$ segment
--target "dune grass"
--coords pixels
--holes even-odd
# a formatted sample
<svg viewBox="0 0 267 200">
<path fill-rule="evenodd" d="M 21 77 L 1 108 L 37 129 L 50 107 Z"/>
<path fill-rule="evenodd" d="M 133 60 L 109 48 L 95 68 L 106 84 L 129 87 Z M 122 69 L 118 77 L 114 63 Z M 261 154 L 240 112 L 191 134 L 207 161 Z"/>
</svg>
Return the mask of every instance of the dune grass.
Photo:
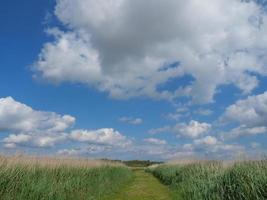
<svg viewBox="0 0 267 200">
<path fill-rule="evenodd" d="M 70 159 L 45 159 L 21 158 L 17 159 L 11 158 L 2 158 L 0 166 L 0 199 L 3 200 L 70 200 L 103 200 L 120 190 L 120 188 L 130 180 L 132 176 L 131 170 L 121 165 L 106 163 L 99 161 L 74 160 Z"/>
<path fill-rule="evenodd" d="M 226 164 L 222 162 L 202 162 L 183 165 L 163 165 L 150 170 L 162 183 L 169 185 L 172 190 L 176 192 L 176 199 L 195 200 L 262 200 L 267 199 L 267 161 L 248 161 L 246 162 L 241 162 Z"/>
</svg>

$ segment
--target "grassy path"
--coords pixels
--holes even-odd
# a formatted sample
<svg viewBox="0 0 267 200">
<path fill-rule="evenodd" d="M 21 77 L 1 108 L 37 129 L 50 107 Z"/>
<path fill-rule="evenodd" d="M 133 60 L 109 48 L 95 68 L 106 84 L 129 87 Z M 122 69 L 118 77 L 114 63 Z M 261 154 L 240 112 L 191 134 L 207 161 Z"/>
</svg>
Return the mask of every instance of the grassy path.
<svg viewBox="0 0 267 200">
<path fill-rule="evenodd" d="M 113 197 L 112 200 L 170 200 L 172 199 L 171 194 L 168 188 L 160 183 L 159 181 L 150 174 L 149 173 L 145 173 L 143 169 L 135 169 L 134 172 L 134 179 L 129 185 L 122 189 L 121 193 L 118 194 Z"/>
</svg>

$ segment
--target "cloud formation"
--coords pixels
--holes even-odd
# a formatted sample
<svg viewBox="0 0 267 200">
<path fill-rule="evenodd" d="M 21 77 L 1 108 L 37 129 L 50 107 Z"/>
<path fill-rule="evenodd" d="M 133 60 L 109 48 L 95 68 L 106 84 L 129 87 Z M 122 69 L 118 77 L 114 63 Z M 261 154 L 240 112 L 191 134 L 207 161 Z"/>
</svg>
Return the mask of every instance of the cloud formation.
<svg viewBox="0 0 267 200">
<path fill-rule="evenodd" d="M 66 82 L 78 82 L 108 93 L 113 98 L 121 99 L 144 96 L 152 98 L 172 100 L 181 96 L 191 97 L 195 103 L 205 103 L 212 102 L 219 85 L 233 84 L 246 95 L 259 85 L 258 75 L 267 76 L 267 71 L 264 65 L 266 58 L 267 37 L 266 32 L 267 28 L 266 15 L 261 6 L 254 1 L 226 0 L 207 0 L 203 1 L 193 0 L 182 1 L 172 0 L 149 0 L 145 1 L 139 0 L 56 0 L 55 14 L 65 27 L 65 32 L 55 28 L 48 31 L 54 37 L 54 41 L 45 44 L 34 66 L 35 74 L 48 81 L 57 83 Z M 173 91 L 165 89 L 159 91 L 158 86 L 163 85 L 170 80 L 182 77 L 189 74 L 195 80 L 187 86 L 179 86 Z M 217 74 L 211 77 L 210 74 Z"/>
<path fill-rule="evenodd" d="M 88 149 L 98 146 L 103 148 L 105 146 L 120 147 L 124 147 L 131 144 L 131 140 L 117 131 L 111 128 L 92 130 L 69 130 L 75 122 L 75 118 L 69 115 L 61 115 L 51 112 L 37 111 L 26 105 L 16 101 L 12 97 L 0 98 L 0 132 L 3 131 L 10 133 L 7 137 L 2 140 L 7 148 L 15 148 L 19 146 L 30 147 L 40 147 L 38 148 L 52 147 L 60 143 L 72 142 L 85 143 L 89 145 Z"/>
<path fill-rule="evenodd" d="M 243 146 L 236 144 L 228 144 L 219 139 L 214 136 L 208 135 L 212 125 L 191 120 L 189 123 L 178 123 L 173 126 L 167 126 L 160 129 L 151 131 L 155 134 L 163 131 L 167 131 L 188 139 L 192 139 L 192 143 L 184 144 L 177 144 L 173 145 L 165 140 L 152 137 L 143 139 L 142 141 L 138 141 L 133 138 L 130 138 L 111 128 L 104 128 L 93 130 L 72 129 L 72 125 L 76 122 L 74 117 L 67 115 L 61 115 L 51 112 L 38 111 L 26 105 L 16 101 L 10 97 L 0 99 L 0 131 L 10 134 L 2 140 L 3 146 L 8 149 L 46 148 L 49 148 L 53 153 L 56 152 L 60 155 L 77 156 L 93 156 L 113 158 L 117 157 L 124 158 L 163 159 L 161 160 L 191 157 L 193 156 L 200 157 L 204 155 L 209 155 L 214 158 L 224 158 L 233 156 L 235 152 L 241 153 L 246 151 Z M 266 130 L 266 127 L 260 128 L 252 128 L 248 134 L 257 134 Z M 247 98 L 244 102 L 265 98 L 265 94 Z M 244 105 L 239 102 L 235 105 Z M 250 109 L 247 104 L 245 108 Z"/>
<path fill-rule="evenodd" d="M 152 129 L 147 132 L 151 134 L 167 133 L 169 132 L 173 133 L 178 136 L 176 137 L 180 137 L 193 138 L 191 139 L 197 138 L 203 135 L 208 133 L 212 126 L 210 124 L 203 122 L 203 123 L 193 120 L 192 120 L 188 123 L 178 123 L 173 126 L 167 126 L 155 129 Z"/>
<path fill-rule="evenodd" d="M 227 144 L 217 139 L 216 137 L 212 136 L 206 136 L 201 138 L 193 140 L 194 141 L 190 144 L 185 144 L 183 147 L 184 152 L 191 152 L 192 155 L 196 155 L 201 156 L 206 155 L 204 156 L 209 156 L 209 158 L 213 158 L 234 159 L 236 155 L 237 156 L 246 152 L 246 150 L 244 146 L 237 144 Z"/>
<path fill-rule="evenodd" d="M 52 147 L 59 143 L 64 142 L 66 142 L 68 138 L 68 135 L 64 133 L 49 133 L 41 132 L 43 133 L 38 132 L 40 133 L 25 133 L 11 134 L 7 137 L 3 139 L 4 144 L 5 142 L 5 147 L 10 148 L 15 148 L 18 146 L 28 147 L 32 147 L 43 148 Z"/>
<path fill-rule="evenodd" d="M 207 123 L 203 122 L 203 123 L 196 121 L 192 120 L 188 123 L 189 124 L 181 123 L 176 124 L 173 128 L 173 132 L 179 136 L 182 136 L 192 138 L 196 138 L 206 133 L 211 129 L 211 125 Z"/>
<path fill-rule="evenodd" d="M 11 97 L 5 98 L 0 98 L 0 131 L 28 132 L 40 132 L 44 131 L 49 132 L 60 132 L 64 131 L 72 126 L 75 122 L 75 118 L 69 115 L 60 115 L 53 112 L 49 112 L 37 111 L 26 105 L 16 101 Z"/>
<path fill-rule="evenodd" d="M 90 131 L 86 130 L 75 130 L 71 132 L 70 137 L 72 140 L 80 142 L 85 142 L 91 144 L 109 145 L 113 146 L 124 147 L 131 144 L 131 141 L 124 136 L 119 133 L 120 132 L 113 130 L 115 129 L 97 129 L 99 130 L 94 130 Z"/>
<path fill-rule="evenodd" d="M 249 127 L 261 126 L 265 126 L 267 123 L 267 91 L 262 94 L 250 96 L 246 99 L 237 101 L 236 103 L 228 107 L 223 117 L 223 120 L 229 122 L 236 122 L 245 125 Z"/>
<path fill-rule="evenodd" d="M 220 120 L 225 123 L 237 123 L 239 127 L 233 128 L 235 129 L 230 130 L 228 134 L 224 134 L 224 137 L 229 138 L 234 138 L 247 135 L 254 135 L 263 134 L 267 133 L 267 91 L 262 94 L 250 96 L 246 99 L 240 100 L 228 107 L 223 115 Z"/>
</svg>

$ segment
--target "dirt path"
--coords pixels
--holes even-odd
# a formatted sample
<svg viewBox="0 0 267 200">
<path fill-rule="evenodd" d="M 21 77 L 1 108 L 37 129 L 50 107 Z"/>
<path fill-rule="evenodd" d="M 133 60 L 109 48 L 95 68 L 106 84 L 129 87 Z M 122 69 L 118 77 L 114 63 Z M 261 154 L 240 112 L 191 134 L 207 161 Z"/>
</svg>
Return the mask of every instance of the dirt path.
<svg viewBox="0 0 267 200">
<path fill-rule="evenodd" d="M 125 187 L 121 193 L 112 198 L 112 200 L 170 200 L 172 199 L 171 194 L 168 188 L 160 183 L 159 181 L 150 174 L 149 173 L 145 173 L 143 169 L 137 169 L 139 170 L 134 170 L 134 175 L 135 175 L 134 179 L 129 185 Z"/>
</svg>

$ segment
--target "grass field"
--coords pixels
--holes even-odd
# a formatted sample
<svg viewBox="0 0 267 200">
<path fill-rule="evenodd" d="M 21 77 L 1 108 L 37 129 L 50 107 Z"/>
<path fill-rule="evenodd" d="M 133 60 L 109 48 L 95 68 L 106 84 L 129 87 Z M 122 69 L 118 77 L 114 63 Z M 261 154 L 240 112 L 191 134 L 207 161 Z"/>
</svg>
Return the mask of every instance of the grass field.
<svg viewBox="0 0 267 200">
<path fill-rule="evenodd" d="M 204 161 L 174 164 L 160 164 L 156 166 L 147 168 L 142 167 L 134 168 L 129 168 L 120 162 L 78 159 L 19 157 L 0 157 L 0 199 L 3 200 L 262 200 L 267 199 L 267 161 L 227 162 Z"/>
<path fill-rule="evenodd" d="M 119 164 L 106 162 L 85 160 L 64 159 L 38 158 L 27 158 L 23 157 L 17 158 L 8 158 L 2 157 L 0 160 L 0 199 L 3 200 L 101 200 L 108 199 L 112 195 L 120 190 L 120 188 L 131 180 L 132 176 L 131 170 Z"/>
<path fill-rule="evenodd" d="M 170 186 L 170 188 L 177 194 L 175 199 L 196 200 L 262 200 L 267 199 L 267 161 L 249 161 L 245 162 L 230 163 L 218 162 L 201 162 L 188 164 L 164 165 L 154 168 L 148 170 L 163 183 Z"/>
<path fill-rule="evenodd" d="M 143 168 L 135 168 L 133 169 L 134 177 L 132 182 L 121 189 L 121 191 L 117 194 L 110 198 L 110 200 L 171 200 L 172 198 L 172 194 L 168 188 L 160 183 L 155 177 L 151 176 L 151 174 L 145 172 Z"/>
</svg>

